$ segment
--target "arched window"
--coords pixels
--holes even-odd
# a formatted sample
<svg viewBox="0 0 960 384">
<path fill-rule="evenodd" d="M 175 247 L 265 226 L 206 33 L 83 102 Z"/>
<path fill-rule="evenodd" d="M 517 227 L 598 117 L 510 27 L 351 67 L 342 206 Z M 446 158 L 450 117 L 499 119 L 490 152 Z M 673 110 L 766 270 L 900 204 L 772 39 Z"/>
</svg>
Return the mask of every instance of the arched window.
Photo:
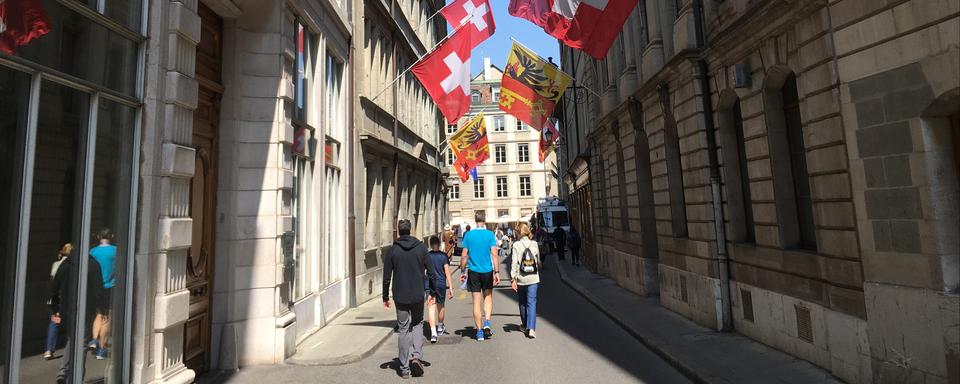
<svg viewBox="0 0 960 384">
<path fill-rule="evenodd" d="M 732 241 L 742 243 L 750 243 L 755 242 L 755 234 L 749 176 L 748 171 L 748 160 L 746 156 L 746 142 L 743 130 L 743 123 L 739 97 L 731 91 L 727 91 L 721 98 L 720 118 L 721 126 L 721 151 L 723 156 L 724 172 L 724 180 L 727 196 L 727 202 L 730 208 L 729 216 L 733 229 L 731 236 Z"/>
<path fill-rule="evenodd" d="M 806 162 L 806 151 L 804 143 L 796 79 L 795 75 L 790 75 L 786 80 L 781 91 L 783 103 L 783 108 L 790 159 L 796 204 L 799 235 L 797 247 L 804 249 L 816 250 L 816 240 L 812 201 L 809 179 Z"/>
</svg>

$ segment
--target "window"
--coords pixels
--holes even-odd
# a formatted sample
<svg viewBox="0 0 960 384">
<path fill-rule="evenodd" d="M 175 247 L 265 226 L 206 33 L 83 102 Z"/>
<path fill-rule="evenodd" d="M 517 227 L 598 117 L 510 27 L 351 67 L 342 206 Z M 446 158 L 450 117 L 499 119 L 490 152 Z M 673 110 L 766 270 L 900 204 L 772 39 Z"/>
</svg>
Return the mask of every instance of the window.
<svg viewBox="0 0 960 384">
<path fill-rule="evenodd" d="M 497 197 L 509 197 L 508 188 L 508 182 L 506 176 L 496 176 L 496 191 Z"/>
<path fill-rule="evenodd" d="M 516 120 L 516 129 L 517 131 L 521 131 L 526 130 L 526 129 L 528 126 L 520 120 L 518 120 L 520 119 Z"/>
<path fill-rule="evenodd" d="M 754 226 L 748 169 L 748 161 L 745 150 L 746 148 L 740 102 L 738 98 L 729 109 L 720 111 L 721 126 L 721 151 L 723 155 L 723 162 L 726 167 L 724 173 L 727 178 L 724 182 L 728 195 L 729 213 L 732 225 L 731 241 L 751 243 L 755 241 Z"/>
<path fill-rule="evenodd" d="M 474 198 L 479 199 L 485 198 L 484 182 L 484 178 L 481 177 L 474 180 Z"/>
<path fill-rule="evenodd" d="M 343 143 L 346 138 L 346 103 L 343 90 L 344 63 L 328 52 L 326 66 L 326 96 L 325 104 L 326 114 L 327 134 L 337 140 Z M 314 41 L 310 38 L 311 47 L 314 47 Z"/>
<path fill-rule="evenodd" d="M 687 237 L 687 219 L 685 209 L 684 190 L 679 140 L 676 123 L 671 102 L 669 89 L 665 85 L 660 88 L 660 99 L 661 107 L 664 113 L 664 149 L 666 160 L 667 176 L 672 232 L 674 237 Z"/>
<path fill-rule="evenodd" d="M 494 146 L 495 163 L 507 163 L 506 150 L 506 145 L 500 144 Z"/>
<path fill-rule="evenodd" d="M 492 99 L 491 103 L 493 103 L 495 104 L 499 102 L 500 94 L 500 88 L 493 88 L 492 93 Z"/>
<path fill-rule="evenodd" d="M 509 216 L 509 210 L 507 209 L 498 209 L 497 212 L 497 216 L 498 218 L 506 216 Z"/>
<path fill-rule="evenodd" d="M 530 162 L 530 158 L 529 143 L 519 143 L 518 146 L 518 162 L 523 163 Z"/>
<path fill-rule="evenodd" d="M 455 124 L 448 124 L 447 126 L 446 133 L 448 134 L 452 134 L 456 132 L 457 130 L 457 125 Z"/>
<path fill-rule="evenodd" d="M 480 104 L 481 102 L 481 93 L 477 90 L 473 90 L 471 93 L 471 103 L 474 104 Z"/>
<path fill-rule="evenodd" d="M 312 71 L 308 70 L 312 65 L 311 48 L 313 47 L 311 34 L 298 19 L 296 26 L 297 31 L 296 40 L 296 62 L 294 106 L 294 118 L 302 121 L 306 121 L 306 114 L 308 103 L 309 92 L 312 80 L 310 75 Z"/>
<path fill-rule="evenodd" d="M 460 198 L 460 185 L 458 184 L 452 184 L 449 190 L 449 199 L 452 200 L 459 200 Z"/>
<path fill-rule="evenodd" d="M 503 116 L 495 116 L 494 119 L 494 131 L 497 132 L 503 132 L 505 131 L 505 127 L 504 118 Z"/>
<path fill-rule="evenodd" d="M 519 176 L 519 191 L 521 197 L 528 197 L 532 196 L 531 176 L 527 175 L 525 176 Z"/>
<path fill-rule="evenodd" d="M 799 233 L 798 246 L 803 249 L 816 250 L 815 229 L 808 173 L 806 163 L 806 150 L 804 144 L 798 94 L 795 75 L 789 75 L 782 89 L 783 111 L 786 124 L 786 130 L 794 189 Z"/>
<path fill-rule="evenodd" d="M 446 155 L 446 163 L 448 166 L 453 164 L 455 161 L 455 156 L 453 152 L 452 148 L 447 148 Z"/>
</svg>

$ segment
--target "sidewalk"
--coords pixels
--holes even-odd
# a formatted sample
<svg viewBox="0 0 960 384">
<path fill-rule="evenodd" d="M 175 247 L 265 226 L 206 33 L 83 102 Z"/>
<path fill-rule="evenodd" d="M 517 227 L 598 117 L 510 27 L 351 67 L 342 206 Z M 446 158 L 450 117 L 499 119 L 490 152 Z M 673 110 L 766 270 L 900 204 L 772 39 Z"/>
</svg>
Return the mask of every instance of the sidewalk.
<svg viewBox="0 0 960 384">
<path fill-rule="evenodd" d="M 554 256 L 554 261 L 564 282 L 594 305 L 662 358 L 696 382 L 709 383 L 841 383 L 828 372 L 810 363 L 771 348 L 736 333 L 721 333 L 703 327 L 661 306 L 657 297 L 641 297 L 618 286 L 613 280 L 591 272 L 584 267 L 571 266 L 569 257 L 559 263 Z"/>
<path fill-rule="evenodd" d="M 286 360 L 287 364 L 311 366 L 325 365 L 340 365 L 358 361 L 368 356 L 374 351 L 393 333 L 396 322 L 396 313 L 392 310 L 384 310 L 381 300 L 375 299 L 355 308 L 349 309 L 313 335 L 304 340 L 298 347 L 298 352 Z"/>
</svg>

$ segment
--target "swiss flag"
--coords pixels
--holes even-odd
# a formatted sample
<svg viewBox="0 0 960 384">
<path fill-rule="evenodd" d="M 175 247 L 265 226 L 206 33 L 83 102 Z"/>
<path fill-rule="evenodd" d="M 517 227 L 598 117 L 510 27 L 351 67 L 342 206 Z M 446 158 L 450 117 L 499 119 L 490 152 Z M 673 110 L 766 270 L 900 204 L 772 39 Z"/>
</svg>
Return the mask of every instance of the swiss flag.
<svg viewBox="0 0 960 384">
<path fill-rule="evenodd" d="M 470 106 L 470 68 L 471 34 L 470 29 L 461 28 L 439 44 L 434 50 L 425 56 L 411 68 L 411 70 L 436 103 L 447 121 L 456 121 L 468 111 Z"/>
<path fill-rule="evenodd" d="M 555 37 L 566 45 L 578 49 L 599 60 L 604 59 L 610 47 L 638 2 L 638 0 L 510 0 L 509 13 L 514 16 L 526 19 L 543 28 L 545 32 Z"/>
<path fill-rule="evenodd" d="M 494 34 L 495 30 L 495 24 L 491 7 L 488 0 L 455 0 L 443 8 L 439 11 L 453 28 L 458 28 L 465 24 L 470 23 L 462 28 L 470 30 L 472 47 L 471 48 L 475 47 Z"/>
<path fill-rule="evenodd" d="M 40 0 L 0 0 L 0 51 L 12 55 L 18 47 L 26 45 L 33 40 L 50 32 L 50 23 Z"/>
</svg>

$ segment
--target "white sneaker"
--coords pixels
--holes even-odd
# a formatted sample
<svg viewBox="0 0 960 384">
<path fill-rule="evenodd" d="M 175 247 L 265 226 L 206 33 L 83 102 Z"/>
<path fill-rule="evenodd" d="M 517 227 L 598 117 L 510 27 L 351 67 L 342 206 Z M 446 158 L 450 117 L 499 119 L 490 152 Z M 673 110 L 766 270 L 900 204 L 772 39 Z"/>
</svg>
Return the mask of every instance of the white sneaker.
<svg viewBox="0 0 960 384">
<path fill-rule="evenodd" d="M 534 339 L 536 338 L 536 334 L 535 330 L 529 328 L 527 336 L 532 339 Z"/>
</svg>

